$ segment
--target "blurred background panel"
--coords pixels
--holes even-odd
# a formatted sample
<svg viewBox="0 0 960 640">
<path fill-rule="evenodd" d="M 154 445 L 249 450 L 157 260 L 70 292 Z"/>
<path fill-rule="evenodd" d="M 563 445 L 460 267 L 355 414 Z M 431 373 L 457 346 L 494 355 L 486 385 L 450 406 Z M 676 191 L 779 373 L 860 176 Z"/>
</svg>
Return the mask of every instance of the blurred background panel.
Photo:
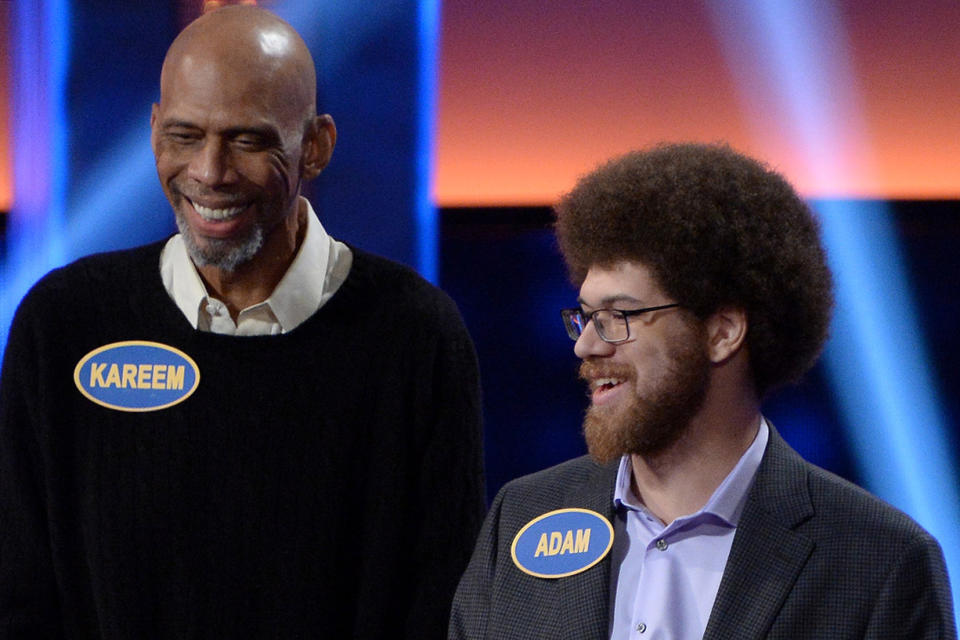
<svg viewBox="0 0 960 640">
<path fill-rule="evenodd" d="M 10 81 L 10 53 L 11 49 L 10 14 L 9 2 L 0 2 L 0 43 L 4 43 L 0 47 L 0 212 L 8 212 L 12 204 L 13 196 L 10 136 Z M 0 215 L 0 224 L 5 223 L 5 216 Z"/>
<path fill-rule="evenodd" d="M 440 111 L 438 120 L 436 197 L 441 206 L 551 203 L 581 175 L 605 158 L 660 140 L 724 141 L 779 168 L 808 196 L 837 197 L 954 199 L 960 194 L 960 120 L 955 116 L 960 96 L 960 66 L 950 62 L 960 55 L 960 4 L 952 0 L 922 0 L 910 4 L 888 0 L 842 0 L 775 3 L 741 0 L 676 0 L 672 2 L 489 0 L 446 0 L 443 5 Z M 806 131 L 806 141 L 790 133 L 784 122 L 809 117 L 846 119 L 828 144 L 834 172 L 820 173 L 806 161 L 804 147 L 817 131 Z M 793 106 L 823 99 L 822 112 L 796 116 Z M 770 75 L 771 65 L 782 65 L 786 72 Z"/>
</svg>

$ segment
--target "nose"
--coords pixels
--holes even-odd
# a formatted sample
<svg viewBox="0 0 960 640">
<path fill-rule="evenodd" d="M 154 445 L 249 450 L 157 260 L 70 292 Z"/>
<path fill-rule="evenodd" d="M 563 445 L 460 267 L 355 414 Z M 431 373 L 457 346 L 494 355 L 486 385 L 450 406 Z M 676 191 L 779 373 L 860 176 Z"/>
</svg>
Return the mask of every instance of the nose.
<svg viewBox="0 0 960 640">
<path fill-rule="evenodd" d="M 615 352 L 616 346 L 606 342 L 601 339 L 596 330 L 591 320 L 583 329 L 575 344 L 574 350 L 576 355 L 581 359 L 585 359 L 592 356 L 602 357 L 606 357 L 611 355 Z"/>
<path fill-rule="evenodd" d="M 203 145 L 197 150 L 191 159 L 189 166 L 189 177 L 199 183 L 209 187 L 215 187 L 228 182 L 232 179 L 234 173 L 231 165 L 228 147 L 212 137 L 204 141 Z"/>
</svg>

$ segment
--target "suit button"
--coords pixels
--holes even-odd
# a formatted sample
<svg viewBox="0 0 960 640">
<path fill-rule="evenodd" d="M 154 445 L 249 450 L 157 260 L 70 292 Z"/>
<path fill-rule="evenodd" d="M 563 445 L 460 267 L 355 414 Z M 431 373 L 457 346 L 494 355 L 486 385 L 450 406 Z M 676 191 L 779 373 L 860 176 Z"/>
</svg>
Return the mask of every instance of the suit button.
<svg viewBox="0 0 960 640">
<path fill-rule="evenodd" d="M 662 539 L 661 539 L 656 542 L 656 546 L 658 550 L 663 551 L 665 551 L 668 547 L 668 545 L 666 541 Z"/>
<path fill-rule="evenodd" d="M 645 632 L 647 627 L 646 627 L 645 623 L 640 622 L 636 627 L 636 630 L 641 634 Z"/>
</svg>

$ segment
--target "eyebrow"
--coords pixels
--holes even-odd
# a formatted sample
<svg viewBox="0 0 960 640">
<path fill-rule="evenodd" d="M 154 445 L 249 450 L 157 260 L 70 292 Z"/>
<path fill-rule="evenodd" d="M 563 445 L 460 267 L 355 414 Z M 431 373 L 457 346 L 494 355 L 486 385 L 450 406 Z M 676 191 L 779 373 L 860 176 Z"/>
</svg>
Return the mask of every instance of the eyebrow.
<svg viewBox="0 0 960 640">
<path fill-rule="evenodd" d="M 618 295 L 608 296 L 601 299 L 599 304 L 596 308 L 610 307 L 618 303 L 626 303 L 629 305 L 641 305 L 641 301 L 631 296 L 624 294 L 616 294 Z M 585 306 L 590 307 L 591 305 L 585 302 L 583 298 L 578 296 L 577 301 L 580 306 Z"/>
<path fill-rule="evenodd" d="M 281 140 L 279 133 L 273 127 L 252 125 L 250 126 L 241 126 L 229 127 L 222 131 L 222 136 L 230 138 L 234 138 L 241 135 L 251 134 L 272 142 Z M 179 128 L 192 129 L 201 129 L 203 128 L 194 123 L 188 121 L 172 119 L 161 123 L 161 129 Z"/>
<path fill-rule="evenodd" d="M 161 128 L 165 129 L 172 128 L 187 128 L 196 129 L 200 127 L 190 122 L 181 120 L 166 120 L 161 123 Z"/>
<path fill-rule="evenodd" d="M 254 135 L 269 141 L 278 141 L 281 139 L 278 131 L 271 127 L 263 126 L 239 126 L 226 128 L 223 132 L 223 136 L 232 138 L 242 135 Z"/>
</svg>

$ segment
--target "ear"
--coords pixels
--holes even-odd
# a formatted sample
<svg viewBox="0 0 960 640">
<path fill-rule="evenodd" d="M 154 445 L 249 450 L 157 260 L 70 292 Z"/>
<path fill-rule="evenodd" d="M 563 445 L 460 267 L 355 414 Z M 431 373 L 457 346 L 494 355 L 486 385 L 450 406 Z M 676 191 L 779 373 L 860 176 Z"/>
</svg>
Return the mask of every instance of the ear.
<svg viewBox="0 0 960 640">
<path fill-rule="evenodd" d="M 321 173 L 330 161 L 335 144 L 337 135 L 335 124 L 331 116 L 325 114 L 314 117 L 308 125 L 304 134 L 302 164 L 303 168 L 303 179 L 311 180 Z"/>
<path fill-rule="evenodd" d="M 748 318 L 745 310 L 737 307 L 722 307 L 706 319 L 708 355 L 711 361 L 718 364 L 728 359 L 740 351 L 745 342 L 748 326 Z"/>
</svg>

